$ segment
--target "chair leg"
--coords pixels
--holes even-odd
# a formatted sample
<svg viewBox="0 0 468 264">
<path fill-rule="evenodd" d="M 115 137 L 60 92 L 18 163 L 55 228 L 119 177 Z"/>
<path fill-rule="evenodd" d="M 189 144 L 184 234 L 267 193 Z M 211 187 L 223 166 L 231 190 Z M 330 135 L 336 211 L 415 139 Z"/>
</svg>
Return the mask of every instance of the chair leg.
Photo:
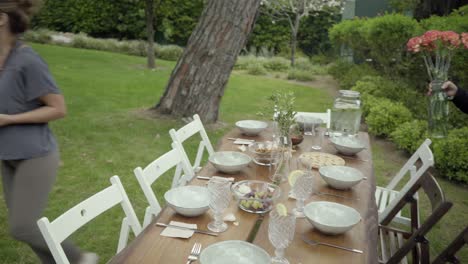
<svg viewBox="0 0 468 264">
<path fill-rule="evenodd" d="M 122 223 L 119 240 L 117 251 L 118 254 L 122 249 L 126 247 L 129 235 L 130 229 L 130 227 L 127 218 L 125 218 L 127 217 L 123 218 Z"/>
<path fill-rule="evenodd" d="M 145 211 L 145 214 L 143 224 L 143 228 L 145 228 L 150 224 L 153 219 L 153 215 L 151 211 L 150 207 L 147 207 Z"/>
</svg>

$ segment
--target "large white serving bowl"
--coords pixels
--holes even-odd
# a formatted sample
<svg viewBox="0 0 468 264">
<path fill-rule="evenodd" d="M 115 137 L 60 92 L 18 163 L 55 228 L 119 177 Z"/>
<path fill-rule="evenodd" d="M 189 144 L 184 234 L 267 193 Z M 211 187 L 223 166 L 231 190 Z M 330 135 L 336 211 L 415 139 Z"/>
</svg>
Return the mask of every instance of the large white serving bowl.
<svg viewBox="0 0 468 264">
<path fill-rule="evenodd" d="M 199 260 L 201 264 L 267 264 L 271 263 L 269 254 L 263 249 L 253 244 L 244 241 L 234 240 L 229 240 L 212 244 L 203 250 L 200 255 Z"/>
<path fill-rule="evenodd" d="M 304 213 L 309 222 L 317 229 L 321 232 L 327 234 L 332 235 L 336 235 L 341 234 L 349 230 L 361 220 L 360 214 L 353 208 L 336 203 L 330 202 L 321 201 L 319 202 L 312 202 L 308 204 L 304 207 Z"/>
<path fill-rule="evenodd" d="M 358 138 L 345 136 L 342 136 L 338 137 L 334 137 L 330 138 L 330 140 L 338 151 L 339 152 L 345 155 L 352 155 L 356 154 L 366 148 L 365 147 L 365 146 Z"/>
<path fill-rule="evenodd" d="M 164 197 L 168 205 L 172 208 L 178 213 L 185 216 L 189 217 L 193 217 L 198 216 L 206 212 L 209 208 L 210 199 L 210 195 L 206 187 L 198 186 L 182 186 L 175 188 L 171 189 L 165 193 Z"/>
<path fill-rule="evenodd" d="M 236 122 L 236 126 L 240 129 L 242 133 L 251 136 L 255 136 L 257 135 L 265 129 L 268 125 L 266 122 L 254 120 L 243 120 Z"/>
<path fill-rule="evenodd" d="M 322 166 L 319 170 L 320 175 L 324 180 L 327 184 L 333 188 L 341 190 L 348 189 L 359 183 L 364 177 L 362 173 L 358 170 L 354 168 L 345 166 Z"/>
<path fill-rule="evenodd" d="M 220 151 L 215 153 L 209 157 L 209 161 L 212 163 L 215 168 L 222 172 L 232 174 L 238 172 L 248 165 L 252 161 L 251 157 L 245 154 L 240 152 L 230 151 Z"/>
</svg>

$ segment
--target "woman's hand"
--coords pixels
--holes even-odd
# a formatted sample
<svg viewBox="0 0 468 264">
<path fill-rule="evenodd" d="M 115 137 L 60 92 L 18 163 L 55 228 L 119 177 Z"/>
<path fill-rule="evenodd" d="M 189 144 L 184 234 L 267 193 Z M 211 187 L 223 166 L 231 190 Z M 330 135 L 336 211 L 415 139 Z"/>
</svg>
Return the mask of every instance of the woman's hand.
<svg viewBox="0 0 468 264">
<path fill-rule="evenodd" d="M 456 95 L 458 88 L 454 83 L 450 81 L 446 81 L 442 86 L 441 88 L 442 88 L 448 97 L 452 97 Z M 430 83 L 428 89 L 428 95 L 431 95 L 432 93 L 432 83 Z"/>
<path fill-rule="evenodd" d="M 2 114 L 0 114 L 0 127 L 9 125 L 13 123 L 12 119 L 10 115 Z"/>
</svg>

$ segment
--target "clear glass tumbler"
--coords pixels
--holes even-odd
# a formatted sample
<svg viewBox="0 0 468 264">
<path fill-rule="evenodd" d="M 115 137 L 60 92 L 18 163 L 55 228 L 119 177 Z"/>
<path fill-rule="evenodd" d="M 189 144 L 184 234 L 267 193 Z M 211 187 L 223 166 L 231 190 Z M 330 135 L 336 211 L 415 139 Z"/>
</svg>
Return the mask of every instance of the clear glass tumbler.
<svg viewBox="0 0 468 264">
<path fill-rule="evenodd" d="M 231 184 L 227 179 L 219 178 L 211 178 L 208 184 L 208 188 L 210 195 L 210 202 L 209 206 L 214 214 L 214 220 L 207 225 L 208 229 L 214 232 L 222 232 L 226 231 L 228 227 L 226 223 L 224 223 L 222 218 L 223 212 L 229 205 L 232 199 L 231 188 L 230 190 Z"/>
<path fill-rule="evenodd" d="M 270 242 L 275 248 L 275 256 L 271 258 L 271 263 L 276 264 L 289 264 L 289 261 L 285 258 L 284 253 L 285 249 L 289 246 L 292 241 L 294 237 L 296 219 L 295 215 L 291 214 L 284 216 L 279 215 L 276 210 L 272 210 L 270 213 L 268 234 Z"/>
<path fill-rule="evenodd" d="M 304 171 L 304 175 L 298 178 L 294 184 L 292 191 L 293 195 L 296 199 L 296 207 L 293 211 L 294 215 L 298 218 L 303 218 L 305 217 L 304 212 L 304 206 L 305 200 L 309 198 L 311 195 L 313 191 L 313 182 L 314 180 L 312 171 L 307 170 L 309 171 Z"/>
</svg>

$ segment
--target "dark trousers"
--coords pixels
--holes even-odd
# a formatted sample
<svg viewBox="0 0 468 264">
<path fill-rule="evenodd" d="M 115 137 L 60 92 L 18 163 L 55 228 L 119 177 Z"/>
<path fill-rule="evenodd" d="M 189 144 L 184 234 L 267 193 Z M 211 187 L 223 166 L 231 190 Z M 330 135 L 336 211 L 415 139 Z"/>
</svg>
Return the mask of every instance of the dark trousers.
<svg viewBox="0 0 468 264">
<path fill-rule="evenodd" d="M 41 233 L 37 224 L 37 220 L 42 217 L 45 208 L 47 204 L 48 196 L 55 181 L 60 158 L 58 151 L 52 151 L 45 156 L 26 160 L 1 160 L 1 170 L 4 194 L 8 210 L 8 214 L 9 228 L 11 236 L 17 240 L 27 243 L 37 255 L 44 264 L 54 264 L 55 262 Z M 78 262 L 81 255 L 81 251 L 69 241 L 65 241 L 61 244 L 70 262 L 74 263 Z"/>
</svg>

